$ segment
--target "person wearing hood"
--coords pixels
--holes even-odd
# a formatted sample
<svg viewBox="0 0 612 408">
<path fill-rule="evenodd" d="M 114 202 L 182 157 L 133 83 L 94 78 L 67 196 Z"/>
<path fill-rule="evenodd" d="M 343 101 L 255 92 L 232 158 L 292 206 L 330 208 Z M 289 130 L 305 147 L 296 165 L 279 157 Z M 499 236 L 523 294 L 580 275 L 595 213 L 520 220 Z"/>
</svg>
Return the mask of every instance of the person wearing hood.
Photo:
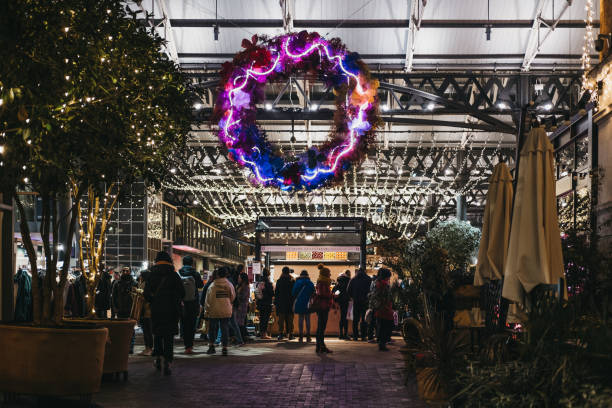
<svg viewBox="0 0 612 408">
<path fill-rule="evenodd" d="M 293 307 L 293 301 L 294 301 L 292 292 L 295 281 L 291 274 L 291 270 L 287 266 L 283 267 L 281 276 L 276 283 L 274 302 L 279 322 L 279 334 L 278 339 L 279 341 L 283 339 L 285 334 L 285 329 L 288 340 L 293 340 L 293 322 L 294 318 Z"/>
<path fill-rule="evenodd" d="M 394 317 L 390 287 L 390 283 L 391 271 L 386 268 L 381 268 L 378 273 L 378 277 L 372 300 L 372 308 L 378 324 L 378 342 L 380 351 L 388 351 L 386 345 L 391 339 L 391 335 L 393 327 Z"/>
<path fill-rule="evenodd" d="M 256 298 L 256 305 L 259 312 L 259 325 L 260 339 L 267 340 L 271 338 L 268 334 L 268 329 L 269 321 L 272 310 L 272 306 L 274 294 L 274 287 L 270 280 L 270 271 L 265 267 L 262 272 L 261 278 L 257 285 L 255 292 Z"/>
<path fill-rule="evenodd" d="M 333 298 L 331 290 L 331 271 L 322 264 L 318 264 L 319 276 L 317 280 L 315 298 L 313 301 L 313 306 L 316 311 L 318 319 L 316 339 L 316 353 L 331 353 L 332 351 L 326 347 L 324 340 L 326 327 L 331 306 L 332 306 Z"/>
<path fill-rule="evenodd" d="M 248 333 L 246 327 L 246 321 L 248 312 L 250 295 L 250 285 L 247 273 L 241 272 L 237 279 L 236 296 L 236 300 L 234 306 L 234 316 L 239 327 L 239 329 L 243 342 L 246 342 L 248 338 Z"/>
<path fill-rule="evenodd" d="M 215 354 L 215 349 L 214 344 L 219 327 L 221 328 L 222 338 L 222 355 L 227 356 L 228 336 L 228 325 L 233 312 L 233 303 L 235 299 L 235 288 L 227 278 L 228 272 L 227 267 L 223 267 L 218 270 L 217 277 L 208 289 L 205 302 L 205 307 L 204 316 L 209 319 L 210 324 L 209 337 L 209 348 L 206 354 Z"/>
<path fill-rule="evenodd" d="M 118 318 L 129 318 L 131 314 L 133 300 L 132 295 L 132 289 L 136 286 L 136 282 L 134 280 L 128 267 L 123 267 L 120 279 L 113 288 L 112 299 L 113 305 L 116 311 Z"/>
<path fill-rule="evenodd" d="M 371 280 L 369 276 L 365 273 L 363 269 L 357 269 L 354 277 L 350 281 L 347 290 L 349 296 L 353 302 L 353 339 L 358 342 L 360 334 L 362 341 L 366 341 L 368 326 L 365 320 L 365 315 L 368 308 L 368 295 L 370 290 Z"/>
<path fill-rule="evenodd" d="M 112 277 L 112 268 L 109 274 L 109 271 L 103 271 L 100 277 L 98 285 L 96 289 L 94 307 L 95 305 L 96 315 L 99 318 L 108 318 L 108 311 L 111 307 L 111 299 L 112 285 L 111 281 Z"/>
<path fill-rule="evenodd" d="M 188 255 L 182 258 L 183 267 L 178 271 L 183 283 L 185 291 L 185 296 L 183 300 L 183 306 L 182 310 L 181 323 L 183 330 L 183 340 L 185 348 L 184 354 L 193 354 L 193 348 L 197 317 L 200 313 L 198 301 L 198 290 L 204 286 L 201 276 L 193 266 L 193 258 Z"/>
<path fill-rule="evenodd" d="M 171 375 L 170 366 L 173 360 L 173 345 L 174 335 L 178 334 L 178 323 L 180 316 L 180 303 L 184 297 L 185 292 L 181 278 L 175 271 L 170 255 L 166 252 L 160 250 L 155 259 L 155 264 L 150 270 L 150 274 L 144 289 L 144 296 L 151 306 L 151 313 L 152 329 L 154 337 L 154 347 L 155 365 L 156 369 L 161 370 L 161 359 L 163 355 L 163 369 L 164 375 Z"/>
<path fill-rule="evenodd" d="M 303 342 L 303 327 L 305 321 L 306 329 L 307 342 L 311 342 L 310 329 L 310 319 L 309 302 L 312 295 L 315 291 L 315 287 L 313 283 L 310 279 L 307 271 L 303 270 L 293 286 L 292 295 L 295 300 L 293 308 L 294 312 L 298 314 L 299 342 Z"/>
<path fill-rule="evenodd" d="M 33 320 L 32 283 L 32 279 L 26 269 L 20 268 L 14 277 L 14 282 L 17 286 L 17 292 L 15 310 L 14 318 L 16 322 L 28 322 Z"/>
<path fill-rule="evenodd" d="M 351 340 L 348 334 L 348 324 L 347 315 L 350 297 L 347 291 L 350 280 L 350 270 L 346 270 L 344 274 L 342 274 L 338 277 L 336 285 L 334 287 L 333 291 L 336 301 L 340 307 L 339 334 L 339 339 Z"/>
</svg>

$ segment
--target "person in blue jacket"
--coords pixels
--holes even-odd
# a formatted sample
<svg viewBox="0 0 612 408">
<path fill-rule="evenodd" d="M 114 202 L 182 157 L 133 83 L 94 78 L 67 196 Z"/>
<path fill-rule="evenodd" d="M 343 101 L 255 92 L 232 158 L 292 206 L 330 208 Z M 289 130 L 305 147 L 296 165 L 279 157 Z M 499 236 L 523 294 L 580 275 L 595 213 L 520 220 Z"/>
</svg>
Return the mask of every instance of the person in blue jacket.
<svg viewBox="0 0 612 408">
<path fill-rule="evenodd" d="M 295 300 L 294 303 L 294 311 L 299 317 L 299 342 L 303 342 L 303 332 L 304 320 L 306 324 L 306 330 L 307 342 L 311 342 L 310 329 L 310 319 L 309 302 L 311 297 L 315 290 L 314 284 L 310 279 L 307 271 L 303 270 L 293 286 L 292 294 Z"/>
</svg>

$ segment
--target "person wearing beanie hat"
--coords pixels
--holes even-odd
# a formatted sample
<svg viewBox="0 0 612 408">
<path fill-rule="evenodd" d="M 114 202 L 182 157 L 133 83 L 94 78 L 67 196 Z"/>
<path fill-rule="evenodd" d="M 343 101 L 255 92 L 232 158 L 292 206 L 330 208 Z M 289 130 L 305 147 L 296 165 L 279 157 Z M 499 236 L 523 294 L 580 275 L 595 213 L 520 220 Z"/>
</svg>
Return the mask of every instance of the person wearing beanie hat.
<svg viewBox="0 0 612 408">
<path fill-rule="evenodd" d="M 310 317 L 309 302 L 312 295 L 315 291 L 315 287 L 306 270 L 302 270 L 292 289 L 292 295 L 295 300 L 293 306 L 293 311 L 298 314 L 299 343 L 303 342 L 303 327 L 305 321 L 307 342 L 311 342 L 310 329 Z"/>
<path fill-rule="evenodd" d="M 390 283 L 391 271 L 386 268 L 380 268 L 378 272 L 378 277 L 375 289 L 370 306 L 374 312 L 377 322 L 379 351 L 388 351 L 386 344 L 391 340 L 391 336 L 394 318 L 390 288 Z"/>
<path fill-rule="evenodd" d="M 185 295 L 185 291 L 180 277 L 175 271 L 170 255 L 163 251 L 159 251 L 155 259 L 155 265 L 151 268 L 149 277 L 144 289 L 144 296 L 151 306 L 151 319 L 154 338 L 154 347 L 155 365 L 156 369 L 161 370 L 163 356 L 163 369 L 164 375 L 171 375 L 170 366 L 173 360 L 173 343 L 174 335 L 178 333 L 178 321 L 180 317 L 180 304 Z"/>
<path fill-rule="evenodd" d="M 193 354 L 193 347 L 197 318 L 200 312 L 198 290 L 203 288 L 204 284 L 200 275 L 193 266 L 193 259 L 189 254 L 182 258 L 183 266 L 178 272 L 181 278 L 186 293 L 183 299 L 183 303 L 181 319 L 181 325 L 185 349 L 184 354 Z"/>
<path fill-rule="evenodd" d="M 315 298 L 313 301 L 313 307 L 316 311 L 318 319 L 316 341 L 316 353 L 332 353 L 326 346 L 324 341 L 325 335 L 325 331 L 328 319 L 329 311 L 331 307 L 333 300 L 331 289 L 331 271 L 322 264 L 318 264 L 319 276 L 317 280 Z"/>
</svg>

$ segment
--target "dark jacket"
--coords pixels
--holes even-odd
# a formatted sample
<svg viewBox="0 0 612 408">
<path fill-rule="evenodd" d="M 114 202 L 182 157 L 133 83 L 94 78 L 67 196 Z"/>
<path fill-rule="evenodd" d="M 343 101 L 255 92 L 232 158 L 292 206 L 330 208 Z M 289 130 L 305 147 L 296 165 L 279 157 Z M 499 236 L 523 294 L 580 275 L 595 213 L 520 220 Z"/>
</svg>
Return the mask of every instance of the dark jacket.
<svg viewBox="0 0 612 408">
<path fill-rule="evenodd" d="M 315 292 L 315 288 L 313 283 L 309 277 L 299 277 L 296 281 L 292 291 L 292 296 L 296 299 L 295 303 L 295 307 L 294 312 L 300 314 L 304 314 L 309 313 L 308 306 L 311 296 Z"/>
<path fill-rule="evenodd" d="M 204 285 L 200 298 L 200 304 L 203 308 L 204 307 L 207 293 L 208 289 L 211 285 L 213 283 L 213 279 L 209 279 L 205 285 Z"/>
<path fill-rule="evenodd" d="M 194 299 L 198 300 L 198 289 L 203 288 L 204 284 L 202 280 L 201 276 L 192 266 L 188 265 L 184 265 L 179 271 L 179 275 L 183 277 L 193 277 L 195 284 L 195 295 Z"/>
<path fill-rule="evenodd" d="M 180 277 L 175 271 L 173 265 L 168 262 L 162 261 L 157 263 L 151 268 L 151 272 L 144 290 L 144 297 L 151 305 L 151 317 L 153 334 L 160 336 L 178 333 L 178 323 L 180 316 L 180 304 L 184 296 L 184 290 L 182 281 Z"/>
<path fill-rule="evenodd" d="M 33 317 L 32 285 L 31 287 L 32 279 L 25 269 L 19 269 L 14 278 L 14 282 L 18 285 L 16 300 L 14 320 L 18 322 L 25 322 L 32 321 Z"/>
<path fill-rule="evenodd" d="M 367 274 L 363 272 L 359 272 L 355 277 L 350 280 L 347 290 L 349 297 L 356 303 L 362 304 L 366 304 L 368 300 L 368 295 L 370 290 L 371 280 Z"/>
<path fill-rule="evenodd" d="M 351 279 L 347 276 L 343 274 L 338 277 L 337 282 L 332 291 L 336 297 L 336 301 L 340 304 L 346 304 L 350 301 L 350 297 L 348 293 L 348 286 Z M 340 292 L 337 296 L 336 293 L 338 291 Z"/>
<path fill-rule="evenodd" d="M 117 317 L 122 318 L 130 318 L 133 299 L 132 298 L 132 290 L 136 283 L 130 274 L 122 274 L 120 279 L 113 287 L 112 299 L 113 305 L 117 313 Z"/>
<path fill-rule="evenodd" d="M 112 291 L 111 276 L 108 272 L 104 271 L 101 275 L 96 291 L 95 300 L 95 309 L 105 311 L 109 310 L 111 307 L 111 295 Z"/>
<path fill-rule="evenodd" d="M 292 276 L 288 274 L 284 274 L 277 280 L 276 284 L 274 304 L 275 304 L 277 313 L 288 314 L 293 313 L 293 303 L 294 299 L 292 293 L 293 288 L 295 281 Z"/>
<path fill-rule="evenodd" d="M 274 287 L 272 283 L 267 278 L 261 295 L 263 295 L 262 299 L 257 299 L 257 309 L 264 309 L 271 308 L 272 303 L 274 295 Z"/>
</svg>

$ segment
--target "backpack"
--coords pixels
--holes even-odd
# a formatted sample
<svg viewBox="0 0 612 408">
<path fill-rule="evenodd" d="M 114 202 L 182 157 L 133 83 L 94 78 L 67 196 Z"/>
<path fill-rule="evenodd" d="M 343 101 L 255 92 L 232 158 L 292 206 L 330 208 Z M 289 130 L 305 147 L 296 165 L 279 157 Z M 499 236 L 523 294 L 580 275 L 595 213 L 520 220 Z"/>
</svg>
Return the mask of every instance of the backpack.
<svg viewBox="0 0 612 408">
<path fill-rule="evenodd" d="M 185 294 L 183 298 L 183 301 L 195 301 L 196 299 L 196 288 L 195 279 L 191 276 L 181 276 L 181 278 L 185 292 Z"/>
<path fill-rule="evenodd" d="M 368 297 L 369 303 L 369 308 L 375 311 L 379 309 L 382 305 L 383 301 L 381 291 L 377 288 L 376 288 L 370 292 Z"/>
<path fill-rule="evenodd" d="M 260 300 L 263 299 L 263 292 L 265 288 L 265 283 L 264 281 L 260 281 L 256 286 L 255 291 L 254 291 L 256 299 Z"/>
</svg>

